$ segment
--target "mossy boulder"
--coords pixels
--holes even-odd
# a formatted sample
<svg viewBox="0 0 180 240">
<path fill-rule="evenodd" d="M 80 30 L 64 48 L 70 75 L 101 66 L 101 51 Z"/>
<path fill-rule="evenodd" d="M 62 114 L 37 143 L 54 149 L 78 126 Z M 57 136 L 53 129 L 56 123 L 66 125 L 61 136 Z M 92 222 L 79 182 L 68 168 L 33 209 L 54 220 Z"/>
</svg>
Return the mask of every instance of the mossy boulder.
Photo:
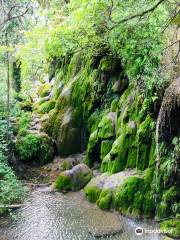
<svg viewBox="0 0 180 240">
<path fill-rule="evenodd" d="M 152 199 L 152 194 L 150 191 L 150 185 L 146 184 L 143 177 L 139 176 L 131 176 L 122 185 L 116 189 L 116 191 L 114 199 L 114 205 L 117 210 L 124 214 L 133 216 L 134 217 L 138 217 L 138 218 L 142 216 L 150 217 L 154 216 L 155 212 L 155 203 L 153 197 Z"/>
<path fill-rule="evenodd" d="M 52 100 L 45 102 L 40 105 L 37 111 L 38 113 L 42 114 L 49 113 L 50 110 L 54 109 L 56 102 Z"/>
<path fill-rule="evenodd" d="M 128 211 L 130 206 L 132 209 L 134 204 L 135 209 L 139 210 L 142 209 L 142 203 L 141 196 L 139 190 L 143 188 L 143 183 L 144 185 L 143 179 L 142 179 L 138 177 L 131 177 L 127 179 L 124 184 L 117 189 L 115 196 L 115 208 L 121 212 Z"/>
<path fill-rule="evenodd" d="M 26 133 L 26 134 L 18 136 L 18 138 L 16 144 L 16 150 L 20 159 L 24 162 L 37 165 L 42 165 L 47 163 L 54 159 L 53 158 L 55 151 L 54 147 L 54 143 L 50 137 L 47 134 L 43 133 L 36 134 L 34 133 Z"/>
<path fill-rule="evenodd" d="M 73 189 L 72 176 L 72 171 L 64 171 L 66 172 L 62 172 L 58 177 L 55 182 L 55 188 L 61 191 L 71 191 Z"/>
<path fill-rule="evenodd" d="M 92 202 L 96 202 L 98 206 L 102 209 L 107 210 L 111 208 L 113 201 L 113 195 L 115 191 L 115 190 L 118 186 L 122 185 L 126 178 L 127 179 L 130 175 L 134 175 L 135 173 L 133 170 L 132 171 L 122 172 L 110 175 L 108 173 L 104 173 L 93 178 L 91 180 L 86 186 L 84 189 L 85 195 L 88 200 Z"/>
<path fill-rule="evenodd" d="M 83 164 L 78 164 L 70 170 L 65 171 L 61 173 L 60 174 L 56 180 L 55 183 L 55 187 L 60 191 L 68 191 L 72 190 L 73 191 L 77 191 L 81 189 L 89 182 L 93 175 L 91 170 L 89 169 L 87 165 Z"/>
<path fill-rule="evenodd" d="M 85 195 L 87 199 L 91 202 L 95 203 L 98 199 L 101 192 L 101 190 L 96 186 L 86 186 L 84 189 Z"/>
<path fill-rule="evenodd" d="M 37 93 L 39 97 L 45 97 L 49 95 L 51 90 L 51 85 L 49 83 L 45 83 L 45 84 L 40 85 L 37 90 Z"/>
<path fill-rule="evenodd" d="M 171 220 L 167 220 L 160 223 L 160 230 L 165 234 L 166 234 L 170 237 L 178 239 L 180 238 L 180 219 L 169 219 Z"/>
</svg>

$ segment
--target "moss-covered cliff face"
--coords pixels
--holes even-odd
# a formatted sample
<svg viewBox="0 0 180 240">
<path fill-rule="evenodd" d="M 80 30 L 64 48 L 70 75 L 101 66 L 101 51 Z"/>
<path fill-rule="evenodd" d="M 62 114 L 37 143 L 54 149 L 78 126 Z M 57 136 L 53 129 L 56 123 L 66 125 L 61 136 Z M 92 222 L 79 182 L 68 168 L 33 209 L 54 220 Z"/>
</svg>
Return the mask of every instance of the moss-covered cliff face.
<svg viewBox="0 0 180 240">
<path fill-rule="evenodd" d="M 87 181 L 80 183 L 78 188 L 73 185 L 71 170 L 63 172 L 56 181 L 57 188 L 64 191 L 81 189 L 86 183 L 90 182 L 85 188 L 85 195 L 90 201 L 95 202 L 100 208 L 105 209 L 115 208 L 122 213 L 136 217 L 156 217 L 161 220 L 170 217 L 178 217 L 179 209 L 179 194 L 178 190 L 179 172 L 179 129 L 178 125 L 179 113 L 179 78 L 166 92 L 159 111 L 158 107 L 160 100 L 156 97 L 152 98 L 147 96 L 134 82 L 130 84 L 118 59 L 105 54 L 99 57 L 85 56 L 76 54 L 64 65 L 56 64 L 54 78 L 48 83 L 40 85 L 37 90 L 38 100 L 32 106 L 33 111 L 38 115 L 41 120 L 42 129 L 47 135 L 40 134 L 34 135 L 27 131 L 28 126 L 19 132 L 16 147 L 22 160 L 45 163 L 51 160 L 54 153 L 51 141 L 55 142 L 57 151 L 60 156 L 66 156 L 86 150 L 85 162 L 90 168 L 97 169 L 101 172 L 100 178 L 96 177 L 90 181 L 90 176 Z M 37 144 L 41 150 L 37 151 Z M 158 110 L 159 114 L 157 119 Z"/>
<path fill-rule="evenodd" d="M 177 170 L 179 166 L 178 164 L 179 154 L 179 130 L 175 131 L 169 132 L 173 124 L 172 121 L 178 122 L 177 118 L 180 116 L 173 111 L 178 110 L 178 104 L 170 111 L 171 119 L 170 126 L 162 127 L 160 140 L 157 143 L 157 127 L 162 124 L 160 120 L 156 124 L 158 111 L 157 104 L 158 98 L 153 98 L 147 97 L 141 89 L 134 83 L 129 83 L 119 60 L 110 56 L 92 57 L 75 54 L 66 65 L 59 64 L 55 71 L 55 76 L 49 85 L 45 84 L 38 88 L 39 101 L 34 104 L 34 111 L 40 114 L 43 129 L 55 141 L 57 150 L 60 156 L 66 156 L 86 150 L 86 154 L 85 163 L 92 168 L 97 168 L 102 172 L 102 177 L 111 175 L 116 183 L 112 188 L 111 184 L 105 184 L 103 188 L 96 184 L 91 184 L 85 188 L 86 195 L 89 200 L 97 203 L 100 208 L 105 209 L 115 208 L 121 212 L 136 217 L 144 216 L 149 217 L 157 216 L 157 218 L 162 219 L 172 216 L 176 218 L 179 211 L 179 197 L 177 185 L 179 177 Z M 127 173 L 132 170 L 137 173 L 133 176 L 116 178 L 116 173 L 123 172 Z M 160 115 L 162 116 L 164 111 L 168 111 L 163 99 Z M 68 182 L 64 181 L 63 189 L 72 189 Z M 165 140 L 167 135 L 170 137 L 171 145 Z M 165 114 L 165 122 L 169 119 L 167 114 Z M 168 170 L 169 163 L 172 170 Z"/>
</svg>

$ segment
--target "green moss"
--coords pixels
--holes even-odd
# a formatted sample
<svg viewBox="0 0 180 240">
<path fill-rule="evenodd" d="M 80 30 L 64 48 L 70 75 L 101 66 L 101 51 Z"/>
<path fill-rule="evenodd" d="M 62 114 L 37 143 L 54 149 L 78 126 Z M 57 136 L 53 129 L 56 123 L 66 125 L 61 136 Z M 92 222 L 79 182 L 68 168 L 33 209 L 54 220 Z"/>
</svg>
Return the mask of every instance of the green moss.
<svg viewBox="0 0 180 240">
<path fill-rule="evenodd" d="M 148 190 L 145 194 L 144 192 L 143 198 L 144 196 L 143 201 L 143 215 L 147 217 L 153 217 L 155 215 L 155 211 L 156 207 L 154 198 L 153 197 L 152 193 L 149 188 L 149 192 Z"/>
<path fill-rule="evenodd" d="M 157 207 L 156 214 L 157 218 L 160 219 L 164 219 L 168 217 L 169 215 L 170 217 L 170 211 L 169 207 L 167 203 L 162 201 L 162 202 L 159 203 Z"/>
<path fill-rule="evenodd" d="M 61 191 L 68 191 L 73 189 L 72 179 L 71 176 L 67 175 L 66 175 L 63 173 L 62 172 L 56 180 L 55 183 L 55 188 L 56 188 Z"/>
<path fill-rule="evenodd" d="M 40 106 L 38 110 L 38 113 L 42 114 L 49 113 L 50 110 L 54 109 L 56 102 L 52 100 L 45 102 L 42 104 Z"/>
<path fill-rule="evenodd" d="M 44 97 L 48 96 L 51 89 L 51 85 L 49 83 L 45 83 L 45 84 L 40 85 L 37 90 L 37 92 L 40 97 Z"/>
<path fill-rule="evenodd" d="M 180 195 L 178 190 L 177 187 L 174 186 L 170 188 L 163 193 L 162 200 L 167 203 L 171 203 L 172 202 L 176 199 L 177 199 L 179 195 Z"/>
<path fill-rule="evenodd" d="M 36 164 L 40 164 L 41 165 L 46 163 L 52 160 L 54 153 L 54 149 L 53 144 L 50 138 L 45 134 L 34 134 L 28 133 L 23 136 L 19 135 L 16 144 L 16 149 L 19 155 L 20 160 L 21 160 L 25 162 Z"/>
<path fill-rule="evenodd" d="M 113 141 L 111 140 L 105 140 L 101 142 L 101 160 L 103 160 L 105 156 L 109 153 L 112 147 Z"/>
<path fill-rule="evenodd" d="M 116 112 L 117 108 L 118 108 L 119 98 L 116 98 L 112 101 L 111 106 L 111 110 L 112 112 Z"/>
<path fill-rule="evenodd" d="M 112 192 L 109 190 L 103 190 L 100 194 L 98 201 L 97 199 L 97 204 L 101 209 L 105 210 L 109 210 L 111 206 L 112 200 Z"/>
<path fill-rule="evenodd" d="M 101 166 L 101 172 L 108 172 L 109 167 L 108 166 L 108 165 L 110 161 L 110 157 L 111 159 L 110 152 L 109 155 L 108 153 L 102 161 Z"/>
<path fill-rule="evenodd" d="M 176 186 L 172 186 L 174 187 L 171 187 L 167 190 L 163 192 L 162 198 L 160 203 L 157 208 L 157 217 L 158 219 L 162 219 L 166 218 L 170 216 L 175 216 L 178 212 L 178 204 L 176 202 L 180 201 L 179 200 L 180 195 L 178 190 Z"/>
<path fill-rule="evenodd" d="M 112 119 L 109 115 L 105 115 L 101 121 L 98 126 L 98 136 L 100 139 L 104 139 L 109 138 L 115 136 L 115 127 Z"/>
<path fill-rule="evenodd" d="M 101 191 L 98 187 L 94 186 L 86 186 L 84 189 L 85 195 L 87 199 L 91 202 L 94 202 L 95 203 L 98 199 L 100 195 Z"/>
<path fill-rule="evenodd" d="M 139 217 L 143 214 L 143 206 L 145 198 L 144 180 L 141 178 L 133 176 L 134 177 L 129 177 L 124 183 L 123 185 L 116 189 L 114 200 L 114 205 L 117 210 L 126 214 L 130 214 L 134 216 Z M 149 215 L 149 209 L 146 209 L 146 214 Z"/>
<path fill-rule="evenodd" d="M 143 186 L 144 182 L 143 179 L 136 177 L 129 177 L 122 186 L 119 187 L 116 192 L 115 199 L 115 206 L 118 210 L 125 209 L 125 210 L 128 209 L 129 206 L 133 205 L 135 194 L 136 194 L 141 187 L 143 190 Z M 137 204 L 135 203 L 134 203 L 135 206 Z"/>
<path fill-rule="evenodd" d="M 101 159 L 96 159 L 100 157 L 100 150 L 98 146 L 99 145 L 98 132 L 97 130 L 93 132 L 90 136 L 87 148 L 86 160 L 86 164 L 91 167 L 95 161 L 99 161 Z M 96 152 L 97 150 L 97 154 Z"/>
<path fill-rule="evenodd" d="M 170 237 L 176 238 L 180 238 L 180 219 L 170 219 L 172 220 L 167 220 L 162 222 L 161 224 L 160 222 L 160 230 L 164 233 L 165 233 Z"/>
<path fill-rule="evenodd" d="M 151 117 L 148 115 L 145 120 L 145 121 L 141 123 L 138 129 L 137 136 L 136 135 L 137 151 L 137 161 L 136 165 L 138 169 L 143 170 L 147 168 L 149 164 L 150 147 L 152 143 L 152 131 L 156 130 L 155 129 L 155 126 L 153 121 Z M 152 158 L 152 154 L 151 152 L 151 156 Z"/>
<path fill-rule="evenodd" d="M 136 156 L 136 150 L 133 145 L 136 134 L 136 129 L 134 123 L 127 123 L 129 124 L 124 124 L 122 130 L 121 134 L 115 141 L 112 146 L 112 148 L 110 152 L 110 159 L 108 165 L 108 172 L 113 173 L 124 170 L 124 169 L 126 166 L 130 167 L 134 167 L 135 166 Z"/>
</svg>

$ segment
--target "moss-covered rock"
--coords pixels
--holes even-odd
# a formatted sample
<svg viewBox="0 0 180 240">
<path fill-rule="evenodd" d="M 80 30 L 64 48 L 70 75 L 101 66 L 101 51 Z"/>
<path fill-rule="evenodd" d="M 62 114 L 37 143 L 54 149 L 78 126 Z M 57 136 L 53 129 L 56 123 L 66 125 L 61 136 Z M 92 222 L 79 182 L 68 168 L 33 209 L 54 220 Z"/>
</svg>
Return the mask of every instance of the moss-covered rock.
<svg viewBox="0 0 180 240">
<path fill-rule="evenodd" d="M 101 160 L 103 160 L 105 156 L 109 153 L 112 147 L 113 141 L 114 140 L 103 140 L 101 143 L 101 152 L 100 156 Z"/>
<path fill-rule="evenodd" d="M 85 195 L 87 199 L 91 202 L 95 203 L 98 199 L 101 192 L 101 190 L 96 186 L 86 186 L 84 189 Z"/>
<path fill-rule="evenodd" d="M 116 173 L 116 174 L 109 175 L 108 173 L 104 173 L 93 178 L 92 179 L 87 185 L 84 189 L 85 193 L 86 196 L 89 201 L 96 202 L 99 207 L 105 210 L 106 208 L 106 210 L 110 209 L 113 202 L 113 195 L 115 192 L 117 187 L 122 185 L 127 178 L 131 175 L 134 175 L 135 173 L 133 170 L 132 171 Z"/>
<path fill-rule="evenodd" d="M 149 159 L 151 147 L 152 141 L 152 133 L 155 129 L 155 125 L 154 122 L 150 116 L 148 115 L 145 120 L 145 121 L 141 123 L 138 129 L 136 138 L 137 146 L 137 161 L 136 165 L 138 169 L 143 170 L 147 168 L 149 164 Z"/>
<path fill-rule="evenodd" d="M 136 126 L 135 122 L 130 122 L 126 125 L 124 125 L 122 132 L 122 133 L 115 141 L 112 146 L 110 153 L 109 157 L 110 156 L 107 169 L 108 169 L 108 172 L 113 173 L 120 171 L 121 171 L 128 165 L 128 167 L 135 167 L 136 159 L 137 153 L 136 155 L 136 151 L 135 147 L 133 150 L 133 146 L 136 134 Z M 105 160 L 104 159 L 102 164 L 105 165 L 105 161 L 107 162 L 107 159 Z M 129 151 L 129 155 L 128 157 L 128 153 Z"/>
<path fill-rule="evenodd" d="M 51 85 L 49 83 L 45 83 L 45 84 L 40 85 L 37 90 L 37 95 L 38 93 L 39 97 L 45 97 L 49 95 L 51 90 Z"/>
<path fill-rule="evenodd" d="M 116 113 L 110 112 L 109 114 L 104 116 L 101 122 L 99 123 L 98 128 L 98 137 L 101 139 L 105 139 L 115 136 L 115 125 L 116 117 Z"/>
<path fill-rule="evenodd" d="M 89 182 L 93 175 L 91 170 L 89 169 L 87 165 L 83 164 L 78 164 L 80 165 L 77 165 L 70 170 L 67 170 L 61 173 L 60 174 L 56 180 L 55 183 L 55 187 L 60 191 L 67 191 L 71 190 L 73 191 L 77 191 L 81 189 Z"/>
<path fill-rule="evenodd" d="M 124 184 L 117 189 L 115 196 L 114 205 L 115 203 L 115 208 L 121 212 L 128 211 L 128 210 L 131 205 L 132 211 L 134 207 L 134 209 L 140 212 L 142 211 L 142 193 L 139 191 L 143 189 L 144 182 L 142 178 L 136 177 L 129 177 Z"/>
<path fill-rule="evenodd" d="M 34 133 L 27 133 L 22 136 L 23 135 L 19 135 L 16 144 L 16 150 L 18 153 L 20 160 L 21 160 L 27 163 L 36 164 L 41 164 L 39 165 L 45 164 L 51 161 L 53 158 L 55 152 L 54 148 L 54 144 L 52 140 L 47 134 L 43 133 L 36 134 Z"/>
<path fill-rule="evenodd" d="M 112 194 L 111 190 L 107 189 L 108 190 L 104 190 L 101 192 L 97 201 L 97 205 L 102 209 L 105 210 L 109 210 L 111 208 L 112 198 Z"/>
<path fill-rule="evenodd" d="M 125 181 L 123 185 L 122 185 L 118 188 L 117 189 L 115 193 L 114 202 L 115 208 L 124 214 L 131 215 L 134 217 L 139 217 L 144 216 L 149 217 L 153 217 L 155 213 L 155 203 L 154 199 L 150 190 L 150 183 L 149 185 L 143 177 L 133 176 L 131 177 L 130 177 Z"/>
<path fill-rule="evenodd" d="M 160 223 L 160 230 L 164 233 L 168 235 L 170 237 L 179 239 L 180 237 L 180 219 L 169 219 L 171 220 L 162 221 L 164 222 Z"/>
<path fill-rule="evenodd" d="M 45 102 L 41 104 L 38 110 L 38 113 L 42 114 L 49 113 L 50 110 L 54 109 L 56 102 L 54 100 L 50 100 L 50 101 Z"/>
<path fill-rule="evenodd" d="M 73 189 L 72 176 L 72 172 L 70 171 L 64 171 L 66 172 L 62 172 L 58 177 L 55 182 L 55 188 L 59 190 L 60 191 L 71 191 Z"/>
</svg>

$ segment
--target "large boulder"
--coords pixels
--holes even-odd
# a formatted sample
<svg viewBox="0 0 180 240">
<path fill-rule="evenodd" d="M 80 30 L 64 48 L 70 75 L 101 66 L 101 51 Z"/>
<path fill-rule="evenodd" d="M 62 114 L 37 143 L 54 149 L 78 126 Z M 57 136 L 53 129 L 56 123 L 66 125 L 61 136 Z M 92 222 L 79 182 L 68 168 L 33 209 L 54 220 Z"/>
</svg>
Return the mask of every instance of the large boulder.
<svg viewBox="0 0 180 240">
<path fill-rule="evenodd" d="M 129 170 L 110 175 L 108 173 L 104 173 L 94 178 L 88 183 L 84 189 L 85 193 L 87 199 L 92 202 L 96 202 L 99 207 L 103 209 L 110 209 L 112 202 L 113 193 L 117 187 L 121 186 L 124 182 L 129 176 L 135 175 L 135 170 L 127 171 Z"/>
<path fill-rule="evenodd" d="M 58 178 L 57 178 L 55 182 L 55 186 L 58 190 L 63 191 L 77 191 L 81 189 L 89 182 L 93 175 L 93 174 L 90 168 L 86 165 L 82 163 L 82 164 L 77 165 L 70 170 L 65 171 L 61 173 L 60 174 Z"/>
</svg>

